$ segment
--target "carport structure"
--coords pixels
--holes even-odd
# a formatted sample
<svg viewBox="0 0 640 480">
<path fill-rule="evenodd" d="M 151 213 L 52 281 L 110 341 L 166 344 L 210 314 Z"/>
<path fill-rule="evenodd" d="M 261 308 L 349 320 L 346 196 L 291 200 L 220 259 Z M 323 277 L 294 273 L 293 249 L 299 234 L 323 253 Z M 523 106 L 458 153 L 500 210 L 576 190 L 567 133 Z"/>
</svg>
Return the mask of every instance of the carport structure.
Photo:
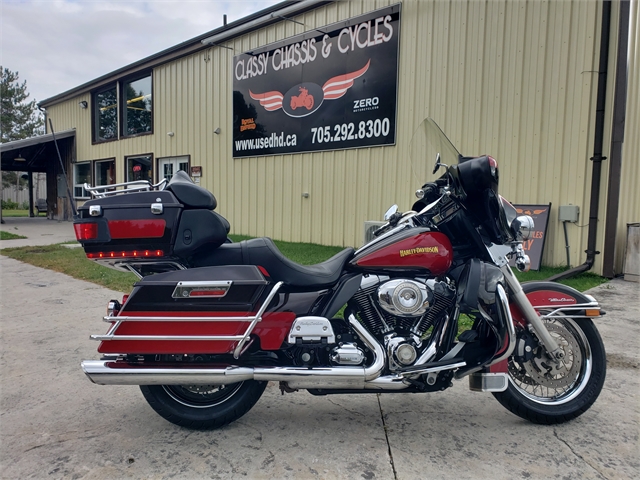
<svg viewBox="0 0 640 480">
<path fill-rule="evenodd" d="M 56 142 L 64 165 L 69 165 L 74 155 L 75 149 L 75 129 L 70 129 L 55 134 L 51 133 L 35 137 L 5 143 L 0 145 L 1 161 L 1 171 L 10 171 L 27 172 L 29 185 L 29 204 L 30 216 L 33 216 L 34 207 L 33 188 L 33 173 L 45 173 L 47 188 L 47 218 L 61 220 L 69 220 L 72 214 L 67 192 L 67 187 L 56 148 Z"/>
</svg>

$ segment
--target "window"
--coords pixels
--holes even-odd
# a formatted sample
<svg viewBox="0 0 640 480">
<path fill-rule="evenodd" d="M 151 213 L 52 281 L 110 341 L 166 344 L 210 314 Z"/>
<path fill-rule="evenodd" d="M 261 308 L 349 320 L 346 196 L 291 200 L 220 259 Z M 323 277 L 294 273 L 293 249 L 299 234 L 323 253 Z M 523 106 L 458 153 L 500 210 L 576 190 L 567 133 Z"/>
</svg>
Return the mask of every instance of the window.
<svg viewBox="0 0 640 480">
<path fill-rule="evenodd" d="M 92 96 L 93 122 L 93 141 L 96 143 L 153 132 L 152 85 L 152 76 L 150 72 L 141 76 L 130 78 L 113 83 L 94 92 Z"/>
<path fill-rule="evenodd" d="M 91 162 L 83 162 L 74 164 L 74 198 L 89 198 L 90 196 L 88 192 L 84 188 L 84 183 L 91 184 Z"/>
<path fill-rule="evenodd" d="M 117 89 L 115 84 L 98 92 L 93 95 L 94 121 L 94 141 L 98 142 L 116 139 L 118 138 L 118 119 L 117 96 Z"/>
<path fill-rule="evenodd" d="M 146 155 L 127 157 L 125 161 L 126 165 L 126 180 L 127 182 L 139 180 L 147 180 L 153 183 L 152 156 L 151 154 Z"/>
<path fill-rule="evenodd" d="M 115 183 L 115 159 L 109 159 L 107 160 L 101 160 L 95 162 L 95 186 L 111 185 Z"/>
<path fill-rule="evenodd" d="M 142 78 L 132 81 L 124 83 L 124 91 L 123 96 L 125 103 L 123 110 L 123 136 L 137 135 L 143 133 L 147 133 L 152 131 L 152 95 L 151 76 L 149 75 Z"/>
</svg>

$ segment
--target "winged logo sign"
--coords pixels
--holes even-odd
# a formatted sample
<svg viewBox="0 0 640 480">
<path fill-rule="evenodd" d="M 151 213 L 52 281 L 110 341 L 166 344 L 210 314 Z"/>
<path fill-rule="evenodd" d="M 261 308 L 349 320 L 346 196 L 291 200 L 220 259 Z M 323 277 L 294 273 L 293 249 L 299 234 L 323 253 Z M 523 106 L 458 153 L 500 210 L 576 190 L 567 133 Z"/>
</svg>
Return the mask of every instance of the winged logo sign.
<svg viewBox="0 0 640 480">
<path fill-rule="evenodd" d="M 273 111 L 282 108 L 285 113 L 292 117 L 301 117 L 309 115 L 316 111 L 322 104 L 325 99 L 330 100 L 338 99 L 344 96 L 348 89 L 352 87 L 356 79 L 365 74 L 370 65 L 370 59 L 364 67 L 356 71 L 346 74 L 333 77 L 326 81 L 322 87 L 313 83 L 307 83 L 294 86 L 284 95 L 277 91 L 273 91 L 262 93 L 255 93 L 249 90 L 250 97 L 255 100 L 258 100 L 263 107 L 268 111 Z M 299 91 L 299 95 L 294 95 Z M 308 93 L 311 89 L 312 93 Z"/>
<path fill-rule="evenodd" d="M 401 5 L 398 4 L 299 35 L 234 57 L 233 77 L 233 158 L 388 145 L 395 144 L 398 58 L 398 45 Z"/>
</svg>

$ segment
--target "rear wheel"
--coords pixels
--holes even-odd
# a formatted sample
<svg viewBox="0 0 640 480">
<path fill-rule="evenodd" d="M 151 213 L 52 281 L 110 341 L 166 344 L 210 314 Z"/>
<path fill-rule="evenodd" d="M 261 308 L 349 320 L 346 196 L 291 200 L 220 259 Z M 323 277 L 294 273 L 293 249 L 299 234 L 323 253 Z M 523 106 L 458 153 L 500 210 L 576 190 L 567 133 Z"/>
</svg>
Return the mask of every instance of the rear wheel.
<svg viewBox="0 0 640 480">
<path fill-rule="evenodd" d="M 262 395 L 268 382 L 250 380 L 228 385 L 144 385 L 140 386 L 142 393 L 149 404 L 157 413 L 170 422 L 187 428 L 204 430 L 219 428 L 241 417 L 251 409 Z"/>
<path fill-rule="evenodd" d="M 606 374 L 606 356 L 604 346 L 600 336 L 592 321 L 587 319 L 576 322 L 571 318 L 559 317 L 545 319 L 545 325 L 564 353 L 563 359 L 557 364 L 549 359 L 544 348 L 531 339 L 524 341 L 527 334 L 519 337 L 519 342 L 532 347 L 521 356 L 512 356 L 508 361 L 509 383 L 507 390 L 493 394 L 499 402 L 513 413 L 532 422 L 542 424 L 558 424 L 574 419 L 589 409 L 601 392 Z"/>
</svg>

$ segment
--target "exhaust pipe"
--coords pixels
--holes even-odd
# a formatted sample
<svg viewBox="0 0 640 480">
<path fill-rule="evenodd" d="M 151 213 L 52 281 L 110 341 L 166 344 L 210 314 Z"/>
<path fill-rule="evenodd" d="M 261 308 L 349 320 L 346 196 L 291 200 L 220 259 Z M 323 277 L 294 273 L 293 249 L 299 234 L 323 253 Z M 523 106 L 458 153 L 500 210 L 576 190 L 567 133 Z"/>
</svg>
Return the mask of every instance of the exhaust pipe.
<svg viewBox="0 0 640 480">
<path fill-rule="evenodd" d="M 374 354 L 374 360 L 369 367 L 335 367 L 317 368 L 295 367 L 243 367 L 199 368 L 193 364 L 183 367 L 140 367 L 111 360 L 87 360 L 82 362 L 83 371 L 94 383 L 104 385 L 216 385 L 229 384 L 247 380 L 274 381 L 286 381 L 291 388 L 304 389 L 316 388 L 331 389 L 366 389 L 369 381 L 374 389 L 384 389 L 387 384 L 391 390 L 405 389 L 408 385 L 401 383 L 399 378 L 387 381 L 377 381 L 386 363 L 386 355 L 381 345 L 357 320 L 354 315 L 350 313 L 348 320 L 352 327 L 365 344 Z"/>
</svg>

